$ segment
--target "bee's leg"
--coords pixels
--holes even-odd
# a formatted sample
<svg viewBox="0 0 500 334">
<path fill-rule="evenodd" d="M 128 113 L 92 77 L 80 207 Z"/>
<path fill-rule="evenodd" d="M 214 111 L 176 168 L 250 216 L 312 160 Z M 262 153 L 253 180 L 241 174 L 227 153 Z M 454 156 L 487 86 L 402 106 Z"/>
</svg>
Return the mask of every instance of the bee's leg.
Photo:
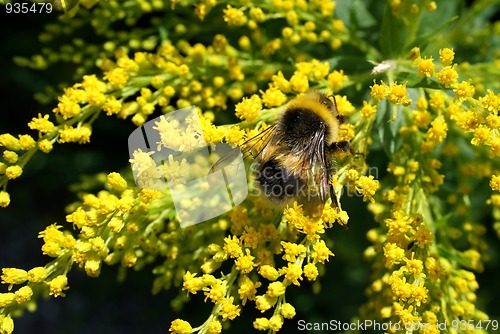
<svg viewBox="0 0 500 334">
<path fill-rule="evenodd" d="M 340 206 L 338 198 L 335 191 L 334 187 L 330 181 L 330 175 L 333 175 L 335 173 L 332 159 L 327 159 L 327 156 L 331 157 L 338 149 L 335 145 L 338 143 L 335 143 L 329 146 L 325 146 L 325 150 L 324 154 L 325 154 L 324 160 L 326 164 L 326 168 L 328 172 L 328 182 L 330 195 L 332 206 L 339 215 L 340 213 Z M 347 229 L 346 223 L 339 217 L 339 221 L 342 226 Z M 350 147 L 348 142 L 344 142 L 349 146 Z"/>
<path fill-rule="evenodd" d="M 343 142 L 337 142 L 332 144 L 331 147 L 334 153 L 335 152 L 347 152 L 349 151 L 351 155 L 355 156 L 359 156 L 361 155 L 364 159 L 365 155 L 365 154 L 361 152 L 355 152 L 350 143 L 346 141 L 341 141 Z"/>
<path fill-rule="evenodd" d="M 333 185 L 330 184 L 330 194 L 332 205 L 338 214 L 340 213 L 340 207 L 338 199 L 334 189 Z M 339 215 L 338 219 L 344 230 L 347 230 L 348 228 L 346 222 L 342 220 L 342 219 Z"/>
<path fill-rule="evenodd" d="M 340 210 L 340 208 L 337 196 L 336 195 L 334 188 L 332 184 L 330 184 L 330 194 L 332 205 L 338 213 Z"/>
<path fill-rule="evenodd" d="M 345 141 L 341 141 L 343 142 L 336 142 L 331 145 L 332 150 L 335 152 L 340 152 L 338 151 L 345 152 L 350 151 L 351 153 L 353 152 L 352 147 L 351 147 L 349 142 Z"/>
</svg>

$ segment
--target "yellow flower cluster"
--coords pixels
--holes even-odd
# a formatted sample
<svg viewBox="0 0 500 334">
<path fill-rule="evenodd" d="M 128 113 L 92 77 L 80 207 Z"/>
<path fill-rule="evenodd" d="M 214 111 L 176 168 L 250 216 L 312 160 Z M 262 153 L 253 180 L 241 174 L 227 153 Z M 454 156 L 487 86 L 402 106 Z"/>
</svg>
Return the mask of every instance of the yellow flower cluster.
<svg viewBox="0 0 500 334">
<path fill-rule="evenodd" d="M 385 98 L 391 103 L 397 105 L 401 105 L 406 106 L 411 105 L 412 101 L 406 88 L 406 84 L 400 84 L 394 83 L 388 86 L 387 86 L 382 80 L 380 84 L 373 83 L 375 84 L 371 88 L 371 96 L 375 99 L 380 101 Z"/>
</svg>

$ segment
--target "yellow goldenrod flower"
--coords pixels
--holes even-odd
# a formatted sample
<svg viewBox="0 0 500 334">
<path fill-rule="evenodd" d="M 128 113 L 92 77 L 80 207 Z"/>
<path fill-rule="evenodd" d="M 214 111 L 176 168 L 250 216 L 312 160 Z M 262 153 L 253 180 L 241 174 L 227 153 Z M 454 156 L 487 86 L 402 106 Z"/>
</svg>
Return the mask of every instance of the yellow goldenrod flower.
<svg viewBox="0 0 500 334">
<path fill-rule="evenodd" d="M 222 332 L 222 325 L 219 320 L 214 320 L 210 322 L 207 327 L 208 331 L 209 334 L 217 334 Z"/>
<path fill-rule="evenodd" d="M 33 294 L 33 293 L 32 289 L 28 286 L 24 286 L 15 292 L 16 303 L 20 304 L 24 303 L 30 300 Z"/>
<path fill-rule="evenodd" d="M 246 255 L 239 254 L 241 255 L 235 260 L 236 269 L 239 270 L 242 274 L 246 274 L 250 273 L 253 269 L 255 265 L 253 261 L 256 258 L 250 254 L 250 250 L 246 248 Z"/>
<path fill-rule="evenodd" d="M 269 329 L 269 320 L 266 318 L 256 318 L 254 322 L 253 323 L 254 328 L 261 331 L 264 331 Z"/>
<path fill-rule="evenodd" d="M 279 269 L 280 274 L 284 274 L 285 275 L 285 279 L 295 285 L 300 286 L 300 284 L 299 280 L 302 280 L 302 276 L 303 272 L 301 267 L 295 264 L 289 263 L 288 263 L 287 267 L 283 267 Z M 321 252 L 320 257 L 324 258 L 323 254 L 324 254 L 322 247 L 318 247 L 320 252 Z"/>
<path fill-rule="evenodd" d="M 187 334 L 192 333 L 192 328 L 190 324 L 186 321 L 179 319 L 175 319 L 171 324 L 169 331 L 173 333 L 174 334 Z"/>
<path fill-rule="evenodd" d="M 262 313 L 268 310 L 275 305 L 278 299 L 277 297 L 272 297 L 266 294 L 264 295 L 256 296 L 255 299 L 256 306 L 257 310 L 261 311 Z"/>
<path fill-rule="evenodd" d="M 406 106 L 410 105 L 412 101 L 409 97 L 409 94 L 406 88 L 406 83 L 404 84 L 398 84 L 394 83 L 389 86 L 387 94 L 387 98 L 389 102 L 397 105 L 400 104 L 404 106 Z M 373 93 L 373 89 L 372 87 L 372 91 Z M 378 97 L 373 96 L 376 98 Z"/>
<path fill-rule="evenodd" d="M 126 54 L 122 54 L 121 56 L 118 56 L 117 62 L 116 62 L 120 69 L 123 69 L 127 71 L 133 72 L 137 72 L 139 68 L 139 66 L 135 61 L 135 60 L 129 58 Z M 114 85 L 110 80 L 108 76 L 108 81 L 112 84 Z M 120 73 L 121 72 L 117 72 L 116 74 Z"/>
<path fill-rule="evenodd" d="M 410 60 L 418 60 L 420 57 L 420 48 L 418 47 L 413 47 L 410 51 L 409 56 Z"/>
<path fill-rule="evenodd" d="M 328 75 L 327 80 L 329 81 L 332 92 L 336 92 L 340 90 L 343 86 L 344 82 L 348 80 L 348 77 L 345 75 L 343 70 L 338 71 L 334 70 L 333 72 Z"/>
<path fill-rule="evenodd" d="M 350 116 L 354 114 L 356 110 L 352 104 L 347 98 L 346 96 L 335 95 L 335 99 L 337 108 L 339 113 L 343 116 Z"/>
<path fill-rule="evenodd" d="M 9 180 L 15 179 L 19 177 L 23 172 L 23 170 L 21 166 L 17 165 L 6 167 L 5 174 Z"/>
<path fill-rule="evenodd" d="M 108 72 L 105 73 L 104 79 L 106 80 L 112 85 L 118 88 L 123 88 L 127 82 L 129 78 L 129 76 L 124 68 L 117 67 Z"/>
<path fill-rule="evenodd" d="M 47 276 L 48 275 L 47 270 L 43 267 L 35 267 L 28 271 L 27 275 L 29 276 L 27 278 L 29 282 L 36 283 L 43 282 Z"/>
<path fill-rule="evenodd" d="M 481 143 L 484 144 L 489 145 L 491 141 L 493 136 L 492 134 L 492 130 L 488 127 L 482 124 L 480 124 L 474 131 L 474 136 L 471 142 L 472 145 L 477 146 Z"/>
<path fill-rule="evenodd" d="M 211 302 L 215 303 L 216 304 L 220 303 L 224 297 L 226 293 L 227 285 L 226 287 L 226 282 L 221 280 L 217 280 L 215 284 L 211 284 L 210 287 L 207 287 L 203 288 L 206 297 L 205 299 L 205 303 L 208 298 L 210 298 Z"/>
<path fill-rule="evenodd" d="M 408 326 L 415 324 L 421 320 L 420 316 L 414 315 L 413 309 L 414 309 L 413 305 L 408 307 L 410 308 L 406 309 L 401 306 L 398 307 L 396 307 L 396 309 L 395 314 L 398 315 L 403 325 Z M 397 305 L 401 305 L 399 304 L 394 304 Z"/>
<path fill-rule="evenodd" d="M 235 236 L 229 236 L 224 239 L 225 244 L 223 248 L 226 253 L 231 257 L 234 258 L 238 258 L 238 257 L 243 255 L 243 253 L 240 240 Z"/>
<path fill-rule="evenodd" d="M 279 314 L 274 314 L 269 320 L 269 329 L 274 332 L 276 332 L 280 330 L 283 325 L 284 321 L 283 316 L 282 316 Z"/>
<path fill-rule="evenodd" d="M 495 191 L 500 191 L 500 175 L 494 175 L 496 174 L 492 175 L 491 179 L 489 183 L 490 187 Z"/>
<path fill-rule="evenodd" d="M 500 207 L 500 195 L 496 194 L 492 194 L 489 200 L 487 200 L 487 204 L 491 204 L 497 207 Z"/>
<path fill-rule="evenodd" d="M 361 114 L 364 118 L 369 119 L 373 119 L 375 118 L 375 114 L 377 110 L 377 106 L 376 105 L 372 105 L 365 101 L 363 101 L 363 106 L 361 109 Z"/>
<path fill-rule="evenodd" d="M 42 134 L 48 133 L 52 131 L 53 130 L 55 126 L 54 125 L 50 120 L 49 122 L 49 116 L 48 114 L 44 115 L 38 114 L 38 116 L 36 119 L 35 117 L 28 123 L 28 127 L 33 130 L 37 130 Z"/>
<path fill-rule="evenodd" d="M 500 109 L 500 93 L 496 95 L 495 96 L 494 92 L 490 89 L 487 90 L 487 95 L 485 96 L 479 97 L 479 100 L 484 108 L 493 113 L 497 113 Z"/>
<path fill-rule="evenodd" d="M 491 114 L 486 117 L 486 123 L 489 128 L 493 130 L 498 129 L 500 129 L 500 115 Z"/>
<path fill-rule="evenodd" d="M 24 150 L 29 150 L 35 147 L 36 145 L 36 141 L 29 135 L 19 135 L 19 142 L 23 149 Z"/>
<path fill-rule="evenodd" d="M 422 261 L 417 259 L 413 259 L 413 254 L 411 259 L 404 258 L 405 263 L 406 264 L 402 266 L 400 270 L 404 272 L 406 272 L 411 275 L 416 279 L 419 277 L 425 277 L 425 274 L 422 273 L 423 269 L 423 263 Z"/>
<path fill-rule="evenodd" d="M 226 8 L 226 9 L 223 10 L 224 14 L 224 21 L 231 25 L 237 26 L 241 26 L 247 23 L 247 18 L 242 10 L 235 8 L 228 4 Z"/>
<path fill-rule="evenodd" d="M 370 94 L 371 94 L 372 97 L 379 101 L 383 99 L 388 95 L 389 91 L 389 87 L 382 81 L 381 80 L 381 84 L 377 84 L 376 85 L 375 80 L 373 86 L 370 86 L 371 90 Z"/>
<path fill-rule="evenodd" d="M 262 96 L 262 100 L 267 108 L 275 107 L 283 105 L 287 101 L 287 97 L 282 91 L 277 88 L 273 86 L 269 88 L 264 92 L 261 91 Z"/>
<path fill-rule="evenodd" d="M 423 248 L 431 244 L 432 244 L 434 238 L 434 234 L 430 231 L 427 225 L 423 224 L 418 227 L 414 236 L 415 240 L 415 244 L 420 248 Z"/>
<path fill-rule="evenodd" d="M 66 295 L 62 292 L 70 288 L 67 285 L 68 281 L 66 275 L 59 275 L 47 283 L 49 287 L 49 295 L 56 297 L 60 296 L 64 297 Z"/>
<path fill-rule="evenodd" d="M 260 282 L 253 283 L 251 279 L 246 276 L 242 276 L 241 280 L 240 278 L 238 293 L 240 297 L 242 300 L 242 305 L 245 305 L 247 299 L 248 300 L 254 300 L 257 292 L 257 289 L 263 284 Z"/>
<path fill-rule="evenodd" d="M 303 255 L 306 251 L 306 247 L 302 244 L 298 244 L 282 241 L 281 240 L 281 244 L 285 253 L 283 256 L 283 259 L 289 262 L 294 262 L 297 260 L 297 256 L 299 256 Z"/>
<path fill-rule="evenodd" d="M 111 96 L 106 99 L 103 106 L 102 105 L 102 109 L 107 113 L 105 114 L 109 116 L 117 114 L 122 110 L 122 102 L 118 100 L 117 100 L 115 96 Z"/>
<path fill-rule="evenodd" d="M 419 75 L 429 77 L 433 75 L 436 67 L 434 63 L 433 62 L 433 58 L 431 57 L 429 58 L 417 58 L 416 63 L 417 61 L 418 73 Z"/>
<path fill-rule="evenodd" d="M 286 288 L 285 284 L 279 281 L 269 283 L 266 294 L 272 297 L 278 297 L 285 294 Z"/>
<path fill-rule="evenodd" d="M 2 268 L 2 274 L 1 278 L 2 280 L 2 284 L 9 284 L 9 290 L 11 289 L 14 284 L 21 284 L 25 282 L 28 278 L 28 274 L 25 270 L 14 268 Z"/>
<path fill-rule="evenodd" d="M 14 323 L 12 319 L 9 314 L 9 316 L 3 317 L 1 320 L 0 326 L 0 330 L 2 334 L 10 334 L 13 332 L 14 328 Z"/>
<path fill-rule="evenodd" d="M 22 147 L 18 139 L 11 135 L 11 134 L 5 133 L 7 134 L 1 134 L 0 137 L 0 146 L 2 146 L 9 150 L 16 151 L 22 150 Z"/>
<path fill-rule="evenodd" d="M 427 131 L 426 136 L 426 140 L 434 144 L 436 144 L 440 143 L 445 139 L 447 134 L 448 128 L 447 124 L 443 116 L 437 116 L 431 123 L 431 128 Z"/>
<path fill-rule="evenodd" d="M 431 11 L 429 12 L 434 11 L 437 9 L 437 3 L 434 1 L 426 1 L 425 4 L 426 10 Z"/>
<path fill-rule="evenodd" d="M 448 66 L 452 64 L 454 57 L 455 54 L 452 48 L 444 48 L 439 50 L 440 59 L 440 63 L 444 66 Z"/>
<path fill-rule="evenodd" d="M 18 158 L 18 154 L 17 153 L 13 151 L 5 150 L 3 153 L 3 157 L 5 161 L 12 164 L 17 162 Z"/>
<path fill-rule="evenodd" d="M 324 240 L 320 240 L 316 242 L 315 242 L 313 246 L 312 259 L 313 257 L 314 262 L 325 263 L 325 261 L 329 261 L 329 257 L 334 255 L 331 251 L 327 246 Z M 293 283 L 297 285 L 299 284 Z M 290 265 L 289 268 L 290 270 Z"/>
<path fill-rule="evenodd" d="M 65 119 L 73 118 L 74 117 L 80 114 L 81 110 L 81 108 L 79 104 L 71 99 L 68 95 L 63 95 L 63 96 L 59 98 L 59 102 L 57 108 L 53 109 L 53 112 L 60 115 Z"/>
<path fill-rule="evenodd" d="M 304 93 L 308 91 L 309 89 L 309 82 L 307 77 L 308 76 L 303 73 L 299 71 L 295 71 L 291 78 L 290 77 L 290 82 L 292 89 L 296 92 L 300 93 Z"/>
<path fill-rule="evenodd" d="M 297 63 L 296 65 L 296 69 L 297 69 L 296 73 L 300 73 L 305 75 L 309 77 L 312 76 L 315 66 L 319 63 L 317 60 L 314 60 L 309 62 L 307 61 L 302 61 Z"/>
<path fill-rule="evenodd" d="M 356 190 L 361 194 L 363 194 L 363 199 L 364 201 L 369 200 L 373 203 L 374 201 L 373 196 L 378 189 L 379 187 L 379 181 L 374 179 L 375 178 L 371 175 L 369 176 L 361 176 L 356 182 Z"/>
<path fill-rule="evenodd" d="M 340 142 L 346 141 L 348 142 L 352 140 L 354 138 L 355 134 L 355 129 L 354 125 L 347 123 L 343 123 L 345 124 L 341 124 L 340 129 L 338 140 Z"/>
<path fill-rule="evenodd" d="M 219 312 L 219 313 L 223 320 L 230 319 L 228 320 L 233 320 L 238 316 L 240 315 L 240 308 L 232 302 L 234 302 L 234 297 L 230 297 L 223 300 L 221 308 Z"/>
<path fill-rule="evenodd" d="M 319 272 L 315 264 L 311 263 L 309 263 L 305 265 L 303 270 L 305 275 L 309 281 L 315 281 L 319 274 Z M 284 314 L 285 318 L 288 318 L 285 316 Z"/>
<path fill-rule="evenodd" d="M 345 29 L 345 25 L 343 21 L 338 19 L 334 20 L 333 20 L 332 24 L 333 32 L 337 34 L 338 34 L 342 33 Z"/>
<path fill-rule="evenodd" d="M 269 265 L 262 265 L 259 270 L 259 274 L 265 278 L 271 281 L 275 281 L 280 275 L 280 274 L 277 269 Z"/>
<path fill-rule="evenodd" d="M 342 45 L 342 40 L 338 38 L 333 38 L 331 41 L 330 45 L 331 49 L 335 50 L 339 49 Z"/>
<path fill-rule="evenodd" d="M 110 187 L 114 190 L 121 193 L 122 192 L 126 189 L 127 189 L 127 184 L 126 180 L 118 173 L 114 172 L 107 175 L 107 182 Z"/>
<path fill-rule="evenodd" d="M 281 315 L 285 318 L 290 319 L 294 318 L 296 314 L 295 308 L 289 303 L 284 303 L 281 305 L 281 309 L 280 311 Z"/>
<path fill-rule="evenodd" d="M 0 191 L 0 207 L 4 207 L 3 208 L 7 207 L 10 203 L 10 194 L 8 192 L 4 191 Z"/>
<path fill-rule="evenodd" d="M 330 66 L 328 62 L 323 62 L 315 61 L 313 62 L 314 66 L 312 72 L 315 80 L 320 80 L 329 75 L 330 70 Z"/>
<path fill-rule="evenodd" d="M 43 153 L 48 153 L 53 149 L 53 145 L 51 141 L 47 139 L 44 139 L 40 141 L 39 140 L 38 147 Z"/>
<path fill-rule="evenodd" d="M 239 103 L 235 106 L 236 116 L 240 118 L 240 119 L 244 119 L 250 122 L 252 122 L 256 120 L 259 114 L 262 109 L 262 102 L 261 98 L 257 95 L 253 95 L 249 98 L 245 98 Z"/>
<path fill-rule="evenodd" d="M 395 264 L 400 263 L 404 258 L 404 249 L 403 249 L 399 247 L 394 243 L 389 243 L 384 246 L 384 256 L 386 259 L 386 264 L 385 262 L 386 267 L 390 268 L 391 267 Z"/>
<path fill-rule="evenodd" d="M 271 87 L 275 87 L 279 90 L 284 93 L 289 93 L 291 90 L 291 85 L 289 81 L 285 78 L 282 72 L 283 71 L 278 71 L 278 73 L 272 76 L 272 82 Z"/>
<path fill-rule="evenodd" d="M 457 98 L 461 101 L 465 100 L 466 98 L 473 97 L 475 93 L 475 89 L 473 85 L 472 86 L 471 81 L 470 79 L 467 81 L 462 81 L 461 83 L 457 83 L 454 88 L 453 90 L 456 94 L 456 98 Z"/>
<path fill-rule="evenodd" d="M 458 74 L 455 69 L 456 68 L 456 64 L 452 66 L 446 66 L 437 73 L 436 72 L 436 76 L 437 78 L 439 83 L 443 84 L 445 87 L 449 87 L 457 83 L 458 78 Z"/>
<path fill-rule="evenodd" d="M 260 232 L 256 231 L 253 227 L 249 226 L 245 226 L 245 232 L 242 233 L 241 239 L 246 247 L 254 249 L 258 247 L 259 243 L 261 240 L 262 236 Z"/>
<path fill-rule="evenodd" d="M 9 293 L 0 293 L 0 308 L 4 308 L 4 307 L 8 306 L 13 303 L 16 302 L 16 298 L 14 293 L 7 292 Z"/>
<path fill-rule="evenodd" d="M 339 216 L 336 209 L 335 209 L 328 203 L 326 203 L 323 209 L 322 215 L 321 218 L 327 227 L 331 227 L 334 222 L 336 221 Z"/>
</svg>

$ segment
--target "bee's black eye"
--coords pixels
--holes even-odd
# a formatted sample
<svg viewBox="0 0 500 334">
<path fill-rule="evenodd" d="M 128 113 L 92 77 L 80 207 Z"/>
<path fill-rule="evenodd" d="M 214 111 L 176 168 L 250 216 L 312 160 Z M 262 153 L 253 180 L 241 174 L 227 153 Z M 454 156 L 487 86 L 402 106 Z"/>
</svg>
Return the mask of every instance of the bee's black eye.
<svg viewBox="0 0 500 334">
<path fill-rule="evenodd" d="M 343 116 L 339 114 L 336 118 L 338 119 L 340 123 L 344 123 L 344 117 Z"/>
</svg>

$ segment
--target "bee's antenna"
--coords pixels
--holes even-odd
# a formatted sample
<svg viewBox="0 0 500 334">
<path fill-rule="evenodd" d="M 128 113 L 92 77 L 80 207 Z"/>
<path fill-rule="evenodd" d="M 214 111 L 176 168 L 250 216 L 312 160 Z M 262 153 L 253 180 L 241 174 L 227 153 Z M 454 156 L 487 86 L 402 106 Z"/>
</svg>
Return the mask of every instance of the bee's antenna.
<svg viewBox="0 0 500 334">
<path fill-rule="evenodd" d="M 331 98 L 333 99 L 333 103 L 336 111 L 338 112 L 338 107 L 337 107 L 335 95 L 333 93 L 329 95 L 326 97 L 330 99 Z"/>
</svg>

